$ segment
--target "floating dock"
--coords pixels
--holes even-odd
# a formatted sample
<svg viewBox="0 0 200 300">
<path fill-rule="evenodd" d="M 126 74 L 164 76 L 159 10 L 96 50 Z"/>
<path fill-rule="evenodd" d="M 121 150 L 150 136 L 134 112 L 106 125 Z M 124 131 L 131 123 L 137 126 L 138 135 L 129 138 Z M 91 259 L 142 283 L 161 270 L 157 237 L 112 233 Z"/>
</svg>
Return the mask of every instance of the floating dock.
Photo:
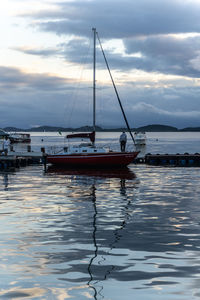
<svg viewBox="0 0 200 300">
<path fill-rule="evenodd" d="M 182 154 L 176 153 L 178 154 L 155 154 L 147 153 L 143 159 L 143 163 L 150 165 L 161 166 L 167 166 L 186 167 L 200 167 L 200 154 L 198 153 L 192 154 L 186 153 Z"/>
</svg>

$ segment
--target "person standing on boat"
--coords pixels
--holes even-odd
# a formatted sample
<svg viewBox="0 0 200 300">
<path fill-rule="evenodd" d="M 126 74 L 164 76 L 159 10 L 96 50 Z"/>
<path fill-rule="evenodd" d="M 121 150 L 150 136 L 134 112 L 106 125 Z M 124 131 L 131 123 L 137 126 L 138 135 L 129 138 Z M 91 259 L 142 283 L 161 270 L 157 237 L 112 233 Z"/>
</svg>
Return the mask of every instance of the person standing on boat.
<svg viewBox="0 0 200 300">
<path fill-rule="evenodd" d="M 6 156 L 8 154 L 8 150 L 10 146 L 10 141 L 7 136 L 6 136 L 3 142 L 3 151 L 5 154 Z"/>
<path fill-rule="evenodd" d="M 125 152 L 126 144 L 127 140 L 127 136 L 125 132 L 124 133 L 124 130 L 120 136 L 119 142 L 120 141 L 121 152 Z"/>
</svg>

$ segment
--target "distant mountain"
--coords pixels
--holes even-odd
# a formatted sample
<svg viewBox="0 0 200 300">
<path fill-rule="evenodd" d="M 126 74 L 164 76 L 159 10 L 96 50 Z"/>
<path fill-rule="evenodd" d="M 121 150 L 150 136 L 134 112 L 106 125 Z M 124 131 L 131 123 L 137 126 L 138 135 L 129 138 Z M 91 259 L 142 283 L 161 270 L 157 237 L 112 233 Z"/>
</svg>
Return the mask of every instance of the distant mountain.
<svg viewBox="0 0 200 300">
<path fill-rule="evenodd" d="M 29 131 L 34 132 L 57 132 L 61 131 L 66 132 L 78 132 L 82 131 L 84 132 L 93 131 L 93 127 L 89 126 L 84 126 L 77 128 L 66 128 L 62 127 L 48 126 L 39 126 L 41 127 L 36 127 L 29 129 Z M 102 131 L 104 130 L 100 127 L 96 126 L 96 130 L 98 131 Z"/>
<path fill-rule="evenodd" d="M 42 126 L 38 127 L 29 129 L 29 131 L 41 132 L 45 131 L 50 132 L 60 131 L 77 132 L 86 132 L 93 131 L 93 127 L 91 126 L 84 126 L 76 128 L 66 128 L 62 127 L 46 126 Z M 155 124 L 151 125 L 150 125 L 137 128 L 133 128 L 130 130 L 135 131 L 147 131 L 160 132 L 158 131 L 164 132 L 162 131 L 168 132 L 173 131 L 177 131 L 179 130 L 175 127 L 163 125 Z M 104 129 L 98 126 L 96 126 L 96 131 L 100 132 L 104 131 L 103 132 L 107 131 L 114 132 L 128 131 L 127 130 L 126 128 Z"/>
<path fill-rule="evenodd" d="M 40 126 L 38 127 L 34 127 L 28 130 L 28 131 L 33 132 L 51 132 L 62 131 L 66 131 L 65 128 L 61 127 L 51 126 Z"/>
<path fill-rule="evenodd" d="M 180 131 L 191 132 L 199 132 L 200 131 L 200 127 L 188 127 L 186 128 L 180 129 Z"/>
<path fill-rule="evenodd" d="M 6 127 L 2 129 L 8 132 L 22 132 L 20 131 L 27 132 L 61 132 L 59 131 L 66 132 L 86 132 L 93 131 L 93 127 L 91 126 L 84 126 L 76 128 L 68 128 L 53 126 L 48 126 L 44 125 L 44 126 L 35 127 L 28 129 L 24 129 L 13 127 Z M 132 132 L 138 131 L 147 132 L 172 132 L 187 131 L 200 132 L 200 127 L 189 127 L 181 129 L 177 129 L 176 127 L 166 125 L 156 124 L 152 124 L 150 125 L 144 126 L 136 128 L 131 128 Z M 101 132 L 118 132 L 127 131 L 127 129 L 125 128 L 107 128 L 105 129 L 98 126 L 96 126 L 96 131 Z"/>
<path fill-rule="evenodd" d="M 86 132 L 93 131 L 93 126 L 81 126 L 83 127 L 75 128 L 71 129 L 71 131 Z M 98 126 L 94 127 L 96 128 L 96 131 L 103 131 L 105 130 Z"/>
<path fill-rule="evenodd" d="M 7 132 L 14 132 L 27 131 L 19 128 L 13 127 L 6 127 L 2 129 Z"/>
<path fill-rule="evenodd" d="M 174 132 L 179 130 L 175 127 L 165 125 L 155 124 L 151 124 L 153 125 L 149 125 L 137 128 L 134 130 L 136 131 L 153 132 Z"/>
</svg>

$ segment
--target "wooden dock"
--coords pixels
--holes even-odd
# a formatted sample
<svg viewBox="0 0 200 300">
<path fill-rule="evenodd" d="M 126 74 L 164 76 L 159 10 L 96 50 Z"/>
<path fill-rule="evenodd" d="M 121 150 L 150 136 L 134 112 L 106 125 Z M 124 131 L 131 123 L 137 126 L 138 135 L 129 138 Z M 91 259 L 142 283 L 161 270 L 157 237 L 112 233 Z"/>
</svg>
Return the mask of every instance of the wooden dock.
<svg viewBox="0 0 200 300">
<path fill-rule="evenodd" d="M 19 152 L 9 151 L 8 155 L 0 155 L 0 170 L 5 171 L 13 170 L 20 167 L 25 166 L 32 164 L 39 164 L 44 162 L 42 162 L 43 158 L 43 153 L 41 152 Z"/>
</svg>

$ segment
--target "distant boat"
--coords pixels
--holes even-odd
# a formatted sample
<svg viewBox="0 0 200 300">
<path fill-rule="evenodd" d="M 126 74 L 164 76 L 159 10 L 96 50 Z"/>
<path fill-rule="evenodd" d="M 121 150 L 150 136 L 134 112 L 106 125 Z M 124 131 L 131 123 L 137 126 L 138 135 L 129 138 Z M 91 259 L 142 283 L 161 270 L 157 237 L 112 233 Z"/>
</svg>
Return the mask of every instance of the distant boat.
<svg viewBox="0 0 200 300">
<path fill-rule="evenodd" d="M 9 136 L 10 142 L 13 143 L 30 143 L 31 141 L 30 134 L 26 133 L 10 133 Z"/>
<path fill-rule="evenodd" d="M 134 135 L 135 144 L 138 145 L 146 145 L 146 136 L 145 132 L 135 132 Z"/>
<path fill-rule="evenodd" d="M 6 137 L 7 136 L 8 138 L 9 134 L 2 129 L 0 129 L 0 139 Z"/>
<path fill-rule="evenodd" d="M 95 125 L 96 115 L 96 81 L 95 77 L 96 65 L 96 37 L 98 38 L 101 49 L 109 72 L 121 109 L 128 129 L 133 140 L 134 141 L 133 135 L 132 134 L 127 120 L 120 100 L 108 65 L 101 43 L 95 28 L 93 28 L 94 39 L 93 66 L 93 132 L 88 133 L 84 133 L 70 134 L 65 137 L 70 138 L 79 138 L 81 139 L 86 138 L 91 141 L 88 143 L 82 143 L 78 145 L 73 145 L 65 148 L 58 153 L 51 154 L 47 154 L 47 162 L 56 165 L 64 166 L 91 167 L 124 167 L 128 165 L 134 161 L 139 152 L 116 152 L 108 150 L 102 147 L 98 147 L 95 145 L 96 123 Z"/>
</svg>

